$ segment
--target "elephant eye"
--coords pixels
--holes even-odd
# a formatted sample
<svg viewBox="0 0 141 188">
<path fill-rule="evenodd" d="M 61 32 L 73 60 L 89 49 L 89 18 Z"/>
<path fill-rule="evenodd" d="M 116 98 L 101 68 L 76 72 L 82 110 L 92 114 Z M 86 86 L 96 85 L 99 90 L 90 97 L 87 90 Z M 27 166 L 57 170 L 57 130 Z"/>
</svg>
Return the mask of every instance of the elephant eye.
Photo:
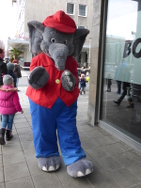
<svg viewBox="0 0 141 188">
<path fill-rule="evenodd" d="M 65 39 L 64 44 L 67 44 L 67 40 L 66 41 Z"/>
<path fill-rule="evenodd" d="M 51 42 L 54 43 L 55 43 L 55 38 L 51 38 Z"/>
</svg>

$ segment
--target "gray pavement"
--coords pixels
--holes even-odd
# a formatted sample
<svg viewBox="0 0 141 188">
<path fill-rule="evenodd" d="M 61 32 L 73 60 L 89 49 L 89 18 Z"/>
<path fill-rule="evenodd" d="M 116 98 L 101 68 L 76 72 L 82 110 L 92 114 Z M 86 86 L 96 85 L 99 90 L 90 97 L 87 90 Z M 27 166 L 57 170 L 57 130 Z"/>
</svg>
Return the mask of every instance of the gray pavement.
<svg viewBox="0 0 141 188">
<path fill-rule="evenodd" d="M 105 131 L 99 127 L 91 127 L 87 122 L 88 89 L 88 84 L 87 86 L 87 90 L 85 95 L 80 95 L 78 99 L 78 104 L 77 125 L 82 145 L 87 154 L 87 158 L 93 161 L 94 165 L 94 172 L 84 178 L 72 178 L 67 174 L 65 165 L 62 160 L 62 165 L 60 169 L 56 172 L 52 173 L 46 173 L 39 170 L 35 156 L 32 133 L 32 127 L 29 106 L 28 99 L 25 94 L 27 86 L 27 79 L 28 71 L 22 71 L 23 76 L 20 80 L 19 85 L 20 92 L 19 93 L 20 101 L 23 108 L 24 112 L 23 114 L 17 113 L 14 120 L 13 133 L 14 137 L 11 141 L 7 142 L 5 146 L 0 146 L 0 188 L 141 188 L 141 154 L 135 150 L 125 144 Z"/>
</svg>

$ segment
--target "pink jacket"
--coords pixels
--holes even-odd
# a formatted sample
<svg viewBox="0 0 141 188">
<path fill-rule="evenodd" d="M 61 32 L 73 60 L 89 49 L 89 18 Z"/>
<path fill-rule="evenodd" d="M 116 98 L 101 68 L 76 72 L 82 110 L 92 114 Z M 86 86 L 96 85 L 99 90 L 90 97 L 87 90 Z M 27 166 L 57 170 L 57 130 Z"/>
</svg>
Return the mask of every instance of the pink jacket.
<svg viewBox="0 0 141 188">
<path fill-rule="evenodd" d="M 6 92 L 7 91 L 1 91 L 0 89 L 0 114 L 15 114 L 17 112 L 21 112 L 22 110 L 19 100 L 19 97 L 17 92 L 10 91 Z M 7 89 L 9 88 L 13 88 L 13 86 L 4 85 L 3 88 Z"/>
</svg>

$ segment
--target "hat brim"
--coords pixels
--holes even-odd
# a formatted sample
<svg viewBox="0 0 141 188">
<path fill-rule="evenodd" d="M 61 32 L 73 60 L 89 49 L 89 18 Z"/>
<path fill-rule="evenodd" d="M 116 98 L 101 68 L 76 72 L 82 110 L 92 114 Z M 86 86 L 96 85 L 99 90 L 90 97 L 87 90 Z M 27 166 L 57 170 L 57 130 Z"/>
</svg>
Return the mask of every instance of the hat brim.
<svg viewBox="0 0 141 188">
<path fill-rule="evenodd" d="M 66 33 L 72 34 L 72 32 L 73 34 L 76 30 L 77 29 L 70 26 L 65 25 L 60 23 L 52 22 L 53 23 L 48 23 L 47 27 L 53 28 L 61 32 Z"/>
</svg>

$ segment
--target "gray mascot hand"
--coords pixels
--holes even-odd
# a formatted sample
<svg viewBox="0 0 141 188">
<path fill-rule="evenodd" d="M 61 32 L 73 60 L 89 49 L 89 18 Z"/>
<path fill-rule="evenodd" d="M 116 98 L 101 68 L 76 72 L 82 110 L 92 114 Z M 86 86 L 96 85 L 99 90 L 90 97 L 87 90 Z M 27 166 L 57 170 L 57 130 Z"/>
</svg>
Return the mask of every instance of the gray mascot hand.
<svg viewBox="0 0 141 188">
<path fill-rule="evenodd" d="M 41 66 L 34 68 L 28 77 L 28 82 L 31 87 L 35 89 L 40 89 L 45 86 L 49 78 L 49 75 L 45 69 Z"/>
<path fill-rule="evenodd" d="M 72 91 L 74 88 L 76 84 L 76 79 L 72 73 L 68 70 L 65 70 L 62 75 L 61 78 L 62 87 L 67 91 Z"/>
</svg>

